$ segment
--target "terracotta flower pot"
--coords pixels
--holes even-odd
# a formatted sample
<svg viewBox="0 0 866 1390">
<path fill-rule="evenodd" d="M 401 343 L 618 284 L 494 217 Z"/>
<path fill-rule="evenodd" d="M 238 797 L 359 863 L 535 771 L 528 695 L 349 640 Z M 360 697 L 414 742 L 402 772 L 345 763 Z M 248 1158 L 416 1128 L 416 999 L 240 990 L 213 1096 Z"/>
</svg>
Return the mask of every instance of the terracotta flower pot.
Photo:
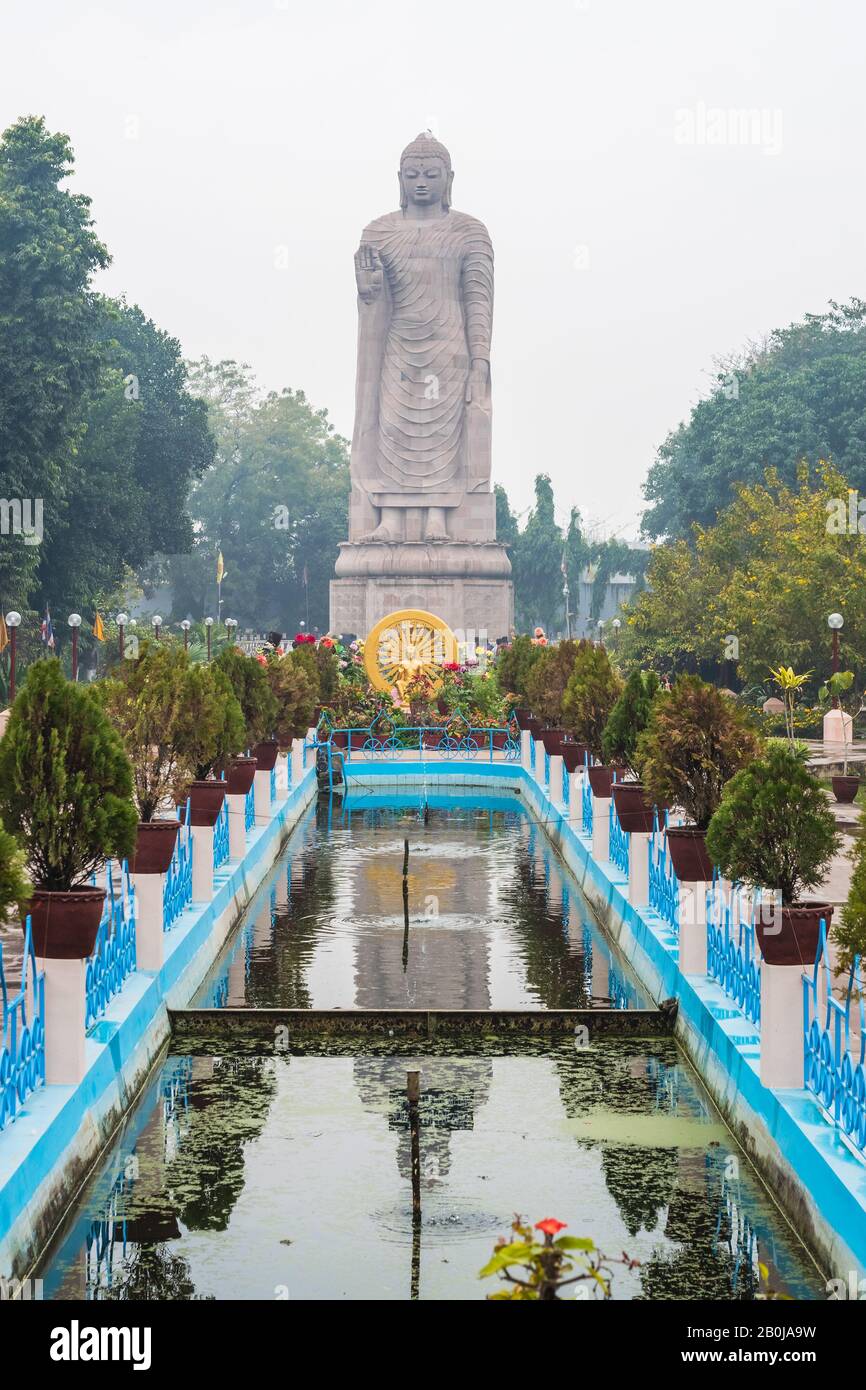
<svg viewBox="0 0 866 1390">
<path fill-rule="evenodd" d="M 250 757 L 240 757 L 232 760 L 227 770 L 227 789 L 229 793 L 246 796 L 253 784 L 256 770 L 258 766 L 257 759 Z"/>
<path fill-rule="evenodd" d="M 546 728 L 542 728 L 541 735 L 545 750 L 549 756 L 555 756 L 560 754 L 564 736 L 564 732 L 560 729 Z"/>
<path fill-rule="evenodd" d="M 227 782 L 212 779 L 194 781 L 189 785 L 190 813 L 190 825 L 203 827 L 215 825 L 221 811 L 227 788 Z"/>
<path fill-rule="evenodd" d="M 756 916 L 756 933 L 763 959 L 769 965 L 798 965 L 808 970 L 814 966 L 820 934 L 820 923 L 823 918 L 829 932 L 833 911 L 833 905 L 808 903 L 781 908 L 780 921 L 764 920 L 759 912 Z"/>
<path fill-rule="evenodd" d="M 492 745 L 495 750 L 502 750 L 506 748 L 508 737 L 507 732 L 499 730 L 493 732 Z"/>
<path fill-rule="evenodd" d="M 561 754 L 566 768 L 569 773 L 573 773 L 583 767 L 589 751 L 586 744 L 563 741 L 561 748 Z"/>
<path fill-rule="evenodd" d="M 667 842 L 674 871 L 678 880 L 685 882 L 711 882 L 714 874 L 714 866 L 706 848 L 706 832 L 694 826 L 670 826 L 667 831 Z"/>
<path fill-rule="evenodd" d="M 136 847 L 129 861 L 130 871 L 142 874 L 158 874 L 167 872 L 171 862 L 180 826 L 178 818 L 138 823 Z"/>
<path fill-rule="evenodd" d="M 850 804 L 854 802 L 861 784 L 860 778 L 854 775 L 839 775 L 831 778 L 833 792 L 837 802 L 844 804 Z"/>
<path fill-rule="evenodd" d="M 532 720 L 531 711 L 525 707 L 514 707 L 513 714 L 521 730 L 528 729 Z"/>
<path fill-rule="evenodd" d="M 84 886 L 65 891 L 34 890 L 28 909 L 31 918 L 33 947 L 38 959 L 86 959 L 93 954 L 105 901 L 105 893 L 103 889 Z"/>
<path fill-rule="evenodd" d="M 349 745 L 349 732 L 344 730 L 332 732 L 331 743 L 334 748 L 347 749 Z"/>
<path fill-rule="evenodd" d="M 259 771 L 265 771 L 269 772 L 275 768 L 280 745 L 274 738 L 257 743 L 252 750 L 252 755 L 256 758 Z"/>
<path fill-rule="evenodd" d="M 445 731 L 427 730 L 422 735 L 422 745 L 425 750 L 434 750 L 439 749 L 444 737 L 446 736 Z"/>
<path fill-rule="evenodd" d="M 598 765 L 588 767 L 588 775 L 591 788 L 594 796 L 603 798 L 610 797 L 614 776 L 619 771 L 614 766 Z"/>
<path fill-rule="evenodd" d="M 530 732 L 534 741 L 541 737 L 542 729 L 542 722 L 534 717 L 527 720 L 525 726 L 526 730 Z"/>
<path fill-rule="evenodd" d="M 611 792 L 619 821 L 623 830 L 629 833 L 646 833 L 652 831 L 654 819 L 654 807 L 646 800 L 642 784 L 635 782 L 617 782 L 612 785 Z"/>
</svg>

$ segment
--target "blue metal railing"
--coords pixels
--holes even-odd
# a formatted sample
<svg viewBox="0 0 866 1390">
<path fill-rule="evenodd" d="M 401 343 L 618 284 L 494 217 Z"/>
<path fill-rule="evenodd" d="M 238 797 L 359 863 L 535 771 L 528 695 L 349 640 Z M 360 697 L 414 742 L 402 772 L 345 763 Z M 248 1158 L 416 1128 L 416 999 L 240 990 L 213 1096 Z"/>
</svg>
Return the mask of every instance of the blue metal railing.
<svg viewBox="0 0 866 1390">
<path fill-rule="evenodd" d="M 592 791 L 588 777 L 584 777 L 582 792 L 582 826 L 584 834 L 591 835 L 593 830 L 593 804 Z"/>
<path fill-rule="evenodd" d="M 255 805 L 254 788 L 252 785 L 245 797 L 244 808 L 244 819 L 245 831 L 248 832 L 255 827 Z"/>
<path fill-rule="evenodd" d="M 458 711 L 446 722 L 440 725 L 397 726 L 390 716 L 379 714 L 368 727 L 332 728 L 319 723 L 315 744 L 305 744 L 305 748 L 330 747 L 348 762 L 359 755 L 365 758 L 388 758 L 400 753 L 413 752 L 423 759 L 426 752 L 453 758 L 464 757 L 475 758 L 482 752 L 492 762 L 496 753 L 504 754 L 505 761 L 517 761 L 520 757 L 520 733 L 515 719 L 503 727 L 474 726 Z"/>
<path fill-rule="evenodd" d="M 654 829 L 648 844 L 649 868 L 649 904 L 675 933 L 679 935 L 679 882 L 674 871 L 667 845 L 666 826 L 660 829 L 657 811 L 654 816 Z"/>
<path fill-rule="evenodd" d="M 544 759 L 544 785 L 549 788 L 550 782 L 550 755 L 545 748 Z"/>
<path fill-rule="evenodd" d="M 270 789 L 270 800 L 272 804 L 276 799 L 276 766 L 270 771 L 269 791 Z"/>
<path fill-rule="evenodd" d="M 136 969 L 136 910 L 135 891 L 130 881 L 127 863 L 124 859 L 118 873 L 116 864 L 109 860 L 106 865 L 107 887 L 103 911 L 94 952 L 87 962 L 85 981 L 86 1009 L 85 1027 L 89 1029 L 104 1013 L 111 999 L 119 992 L 128 976 Z"/>
<path fill-rule="evenodd" d="M 828 952 L 826 923 L 822 918 L 816 961 L 810 974 L 803 972 L 804 1084 L 817 1098 L 831 1121 L 845 1134 L 861 1153 L 866 1149 L 866 1073 L 863 1068 L 866 1049 L 866 1022 L 860 974 L 860 957 L 856 957 L 850 971 L 844 1002 L 835 998 L 832 991 L 833 981 Z M 859 1038 L 856 1054 L 852 1055 L 852 1009 L 856 1009 Z M 822 977 L 825 999 L 823 1005 L 820 998 Z"/>
<path fill-rule="evenodd" d="M 17 994 L 9 1001 L 3 962 L 2 944 L 0 946 L 0 1001 L 2 1005 L 2 1041 L 0 1045 L 0 1131 L 13 1121 L 29 1095 L 45 1083 L 45 1022 L 44 973 L 37 970 L 32 938 L 31 917 L 26 917 L 21 985 Z"/>
<path fill-rule="evenodd" d="M 628 833 L 623 830 L 617 814 L 614 800 L 611 798 L 609 810 L 609 858 L 611 863 L 628 877 L 629 871 L 629 847 L 630 837 Z"/>
<path fill-rule="evenodd" d="M 570 807 L 571 780 L 570 775 L 563 759 L 561 766 L 562 782 L 561 794 L 562 802 L 566 807 Z"/>
<path fill-rule="evenodd" d="M 753 1024 L 760 1026 L 761 1006 L 760 959 L 756 949 L 754 921 L 755 902 L 753 899 L 748 913 L 743 910 L 742 898 L 738 887 L 728 894 L 724 892 L 717 875 L 707 897 L 707 972 Z"/>
<path fill-rule="evenodd" d="M 171 862 L 165 877 L 163 892 L 163 930 L 169 931 L 192 900 L 192 859 L 194 843 L 190 826 L 190 802 L 187 798 L 186 806 L 180 813 L 181 825 Z"/>
<path fill-rule="evenodd" d="M 228 861 L 229 855 L 229 831 L 228 808 L 227 800 L 224 798 L 218 817 L 214 826 L 213 845 L 213 867 L 215 871 Z"/>
</svg>

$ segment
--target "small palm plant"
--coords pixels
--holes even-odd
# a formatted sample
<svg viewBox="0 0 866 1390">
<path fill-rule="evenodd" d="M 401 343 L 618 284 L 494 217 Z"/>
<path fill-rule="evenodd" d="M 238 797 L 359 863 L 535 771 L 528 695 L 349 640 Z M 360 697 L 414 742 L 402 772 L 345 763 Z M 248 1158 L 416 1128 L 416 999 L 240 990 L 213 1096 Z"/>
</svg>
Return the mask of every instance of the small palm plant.
<svg viewBox="0 0 866 1390">
<path fill-rule="evenodd" d="M 792 747 L 795 743 L 794 718 L 794 709 L 797 693 L 807 684 L 813 673 L 796 674 L 792 667 L 787 667 L 780 665 L 778 669 L 770 668 L 770 673 L 781 692 L 785 715 L 786 735 Z"/>
</svg>

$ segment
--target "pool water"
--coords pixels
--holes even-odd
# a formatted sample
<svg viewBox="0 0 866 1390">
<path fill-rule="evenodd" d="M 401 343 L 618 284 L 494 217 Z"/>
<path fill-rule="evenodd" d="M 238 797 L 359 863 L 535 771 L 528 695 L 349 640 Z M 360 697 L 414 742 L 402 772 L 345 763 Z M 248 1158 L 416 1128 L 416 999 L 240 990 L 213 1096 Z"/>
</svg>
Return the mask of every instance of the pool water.
<svg viewBox="0 0 866 1390">
<path fill-rule="evenodd" d="M 467 1057 L 428 1044 L 420 1057 L 367 1047 L 318 1054 L 169 1056 L 38 1272 L 47 1299 L 482 1299 L 495 1286 L 477 1275 L 517 1211 L 533 1222 L 552 1215 L 568 1224 L 569 1233 L 592 1238 L 605 1255 L 640 1260 L 634 1271 L 613 1264 L 612 1296 L 619 1299 L 730 1299 L 754 1297 L 765 1265 L 770 1289 L 800 1298 L 820 1297 L 822 1283 L 670 1039 L 647 1045 L 615 1040 L 588 1047 L 548 1041 Z M 421 1067 L 421 1224 L 412 1223 L 406 1071 Z"/>
<path fill-rule="evenodd" d="M 501 797 L 479 803 L 459 798 L 430 798 L 426 823 L 420 798 L 360 799 L 341 811 L 341 803 L 322 799 L 294 832 L 286 852 L 249 907 L 245 921 L 194 1000 L 194 1005 L 212 1007 L 526 1009 L 648 1006 L 650 1000 L 626 965 L 616 956 L 541 830 L 515 798 Z M 404 911 L 402 870 L 405 840 L 409 842 L 408 895 Z"/>
<path fill-rule="evenodd" d="M 802 1298 L 822 1297 L 824 1284 L 672 1040 L 575 1036 L 442 1039 L 294 1037 L 275 1029 L 273 1044 L 227 1036 L 213 1019 L 196 1038 L 167 1052 L 38 1269 L 47 1299 L 483 1299 L 496 1285 L 477 1276 L 516 1213 L 533 1222 L 553 1215 L 615 1260 L 625 1252 L 638 1266 L 612 1265 L 615 1299 L 750 1299 L 761 1289 Z M 652 1002 L 590 916 L 588 907 L 542 833 L 512 797 L 473 802 L 459 796 L 445 799 L 369 798 L 346 806 L 325 799 L 309 811 L 198 995 L 198 1005 L 310 1008 L 635 1008 Z M 421 1221 L 413 1220 L 406 1071 L 420 1069 Z M 408 902 L 403 907 L 402 868 L 405 839 L 409 840 Z"/>
</svg>

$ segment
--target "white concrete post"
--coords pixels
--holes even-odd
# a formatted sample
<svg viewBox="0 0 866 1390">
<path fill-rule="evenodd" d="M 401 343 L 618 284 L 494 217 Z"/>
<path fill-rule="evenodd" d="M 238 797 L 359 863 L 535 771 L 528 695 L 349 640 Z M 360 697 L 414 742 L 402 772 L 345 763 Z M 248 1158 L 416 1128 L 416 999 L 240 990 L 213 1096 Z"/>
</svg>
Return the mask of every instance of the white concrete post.
<svg viewBox="0 0 866 1390">
<path fill-rule="evenodd" d="M 209 903 L 213 896 L 213 880 L 214 826 L 191 826 L 193 859 L 192 878 L 192 901 L 199 903 Z"/>
<path fill-rule="evenodd" d="M 568 818 L 569 822 L 582 824 L 583 805 L 582 804 L 584 775 L 579 769 L 569 774 L 570 783 L 569 790 L 569 811 Z"/>
<path fill-rule="evenodd" d="M 130 877 L 135 890 L 136 906 L 136 964 L 138 970 L 146 972 L 158 972 L 162 967 L 164 960 L 164 897 L 165 875 L 158 873 L 145 873 L 133 872 Z"/>
<path fill-rule="evenodd" d="M 713 886 L 705 882 L 693 882 L 679 881 L 679 967 L 683 974 L 705 976 L 707 972 L 707 891 Z"/>
<path fill-rule="evenodd" d="M 592 855 L 597 863 L 609 861 L 609 820 L 612 797 L 597 797 L 593 792 L 592 799 L 593 820 L 592 837 Z"/>
<path fill-rule="evenodd" d="M 649 905 L 649 842 L 652 835 L 648 832 L 631 832 L 629 843 L 629 902 L 636 907 L 644 907 Z"/>
<path fill-rule="evenodd" d="M 803 969 L 801 965 L 769 965 L 763 960 L 761 967 L 760 1079 L 763 1085 L 772 1088 L 802 1088 L 804 1084 L 804 1059 L 802 983 Z"/>
<path fill-rule="evenodd" d="M 530 771 L 531 766 L 530 749 L 532 736 L 530 730 L 520 730 L 521 762 L 524 769 Z"/>
<path fill-rule="evenodd" d="M 281 752 L 278 756 L 276 768 L 277 801 L 283 801 L 287 798 L 289 786 L 289 765 L 287 753 Z"/>
<path fill-rule="evenodd" d="M 535 778 L 542 789 L 545 787 L 545 751 L 543 740 L 539 739 L 535 739 L 535 767 L 534 772 Z"/>
<path fill-rule="evenodd" d="M 85 1070 L 86 960 L 45 959 L 40 965 L 44 972 L 46 1085 L 76 1085 L 82 1080 Z"/>
<path fill-rule="evenodd" d="M 228 792 L 226 797 L 229 823 L 229 859 L 235 861 L 239 861 L 243 859 L 246 849 L 245 804 L 246 799 L 244 794 Z"/>
<path fill-rule="evenodd" d="M 552 755 L 550 761 L 550 799 L 556 807 L 563 805 L 563 760 L 561 755 Z"/>
<path fill-rule="evenodd" d="M 255 820 L 257 825 L 269 823 L 271 802 L 270 797 L 270 771 L 257 770 L 255 774 L 254 783 Z"/>
<path fill-rule="evenodd" d="M 292 787 L 296 787 L 302 779 L 304 770 L 303 761 L 303 739 L 299 738 L 295 738 L 292 743 L 291 756 L 291 783 Z"/>
</svg>

